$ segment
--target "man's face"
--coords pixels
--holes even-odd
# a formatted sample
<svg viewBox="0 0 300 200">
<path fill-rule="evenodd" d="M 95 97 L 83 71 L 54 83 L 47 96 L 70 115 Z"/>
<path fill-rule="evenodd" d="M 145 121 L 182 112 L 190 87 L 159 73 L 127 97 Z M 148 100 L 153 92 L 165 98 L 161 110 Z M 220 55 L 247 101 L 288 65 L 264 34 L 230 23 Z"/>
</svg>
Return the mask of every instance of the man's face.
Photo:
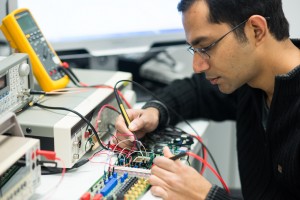
<svg viewBox="0 0 300 200">
<path fill-rule="evenodd" d="M 241 42 L 236 38 L 235 34 L 232 32 L 227 35 L 219 42 L 208 51 L 209 59 L 205 59 L 199 53 L 195 52 L 193 60 L 193 68 L 196 73 L 204 72 L 206 74 L 206 78 L 213 84 L 218 86 L 221 92 L 226 93 L 231 93 L 244 84 L 251 82 L 258 72 L 255 68 L 255 61 L 254 46 L 247 42 Z M 208 46 L 217 40 L 232 29 L 229 25 L 224 23 L 220 24 L 213 24 L 208 22 L 208 7 L 204 1 L 196 1 L 189 10 L 183 13 L 183 24 L 185 31 L 187 41 L 193 48 L 203 48 Z"/>
</svg>

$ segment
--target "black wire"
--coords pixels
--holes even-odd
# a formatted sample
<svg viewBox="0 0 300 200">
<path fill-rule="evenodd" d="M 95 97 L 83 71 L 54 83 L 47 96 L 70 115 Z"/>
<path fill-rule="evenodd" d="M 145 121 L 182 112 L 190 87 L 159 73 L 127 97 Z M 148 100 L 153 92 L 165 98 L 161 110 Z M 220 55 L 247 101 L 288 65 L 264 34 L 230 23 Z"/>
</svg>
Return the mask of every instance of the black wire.
<svg viewBox="0 0 300 200">
<path fill-rule="evenodd" d="M 67 75 L 74 85 L 81 88 L 94 88 L 103 86 L 106 87 L 109 86 L 104 84 L 100 84 L 94 85 L 84 86 L 80 84 L 80 80 L 79 79 L 76 75 L 71 69 L 70 67 L 67 68 L 60 66 L 57 67 L 58 70 L 63 72 L 66 76 Z"/>
<path fill-rule="evenodd" d="M 119 80 L 115 85 L 115 89 L 116 87 L 116 85 L 121 82 L 129 82 L 134 84 L 140 88 L 141 89 L 148 93 L 154 98 L 164 103 L 165 102 L 158 97 L 152 92 L 138 83 L 134 81 L 130 80 Z M 200 137 L 199 133 L 195 130 L 191 124 L 183 117 L 179 114 L 172 108 L 166 104 L 166 105 L 171 112 L 173 113 L 183 121 L 196 133 L 198 137 Z M 222 177 L 215 160 L 213 156 L 207 147 L 202 141 L 198 140 L 201 143 L 202 147 L 202 152 L 204 151 L 204 147 L 206 149 L 214 165 L 216 170 L 221 177 Z M 203 162 L 201 167 L 202 168 L 203 166 Z"/>
<path fill-rule="evenodd" d="M 166 57 L 171 61 L 169 62 L 164 59 L 159 58 L 158 56 L 159 54 L 154 57 L 154 59 L 158 62 L 166 64 L 168 66 L 174 70 L 174 66 L 175 67 L 177 62 L 176 61 L 167 51 L 163 51 L 160 53 L 164 53 Z"/>
<path fill-rule="evenodd" d="M 79 79 L 71 69 L 70 67 L 67 68 L 61 67 L 67 70 L 65 71 L 68 71 L 71 76 L 79 83 L 80 83 L 80 80 Z"/>
<path fill-rule="evenodd" d="M 184 130 L 178 127 L 173 126 L 171 127 L 169 124 L 170 128 L 171 128 L 175 129 L 174 130 L 182 132 L 187 134 Z M 190 136 L 194 138 L 202 144 L 202 142 L 198 139 L 200 138 L 195 137 L 197 136 L 191 135 Z M 202 155 L 204 156 L 204 148 L 208 148 L 204 145 L 202 149 L 201 147 L 202 151 Z M 205 164 L 200 162 L 200 169 L 202 169 L 202 168 L 204 165 Z"/>
<path fill-rule="evenodd" d="M 41 167 L 42 169 L 42 173 L 40 174 L 45 175 L 51 175 L 55 174 L 62 173 L 63 169 L 64 168 L 60 168 L 50 167 L 43 166 Z M 84 159 L 83 159 L 79 161 L 72 166 L 72 168 L 65 168 L 66 172 L 68 172 L 72 170 L 80 167 L 87 163 L 89 160 L 90 159 L 86 158 Z"/>
<path fill-rule="evenodd" d="M 39 107 L 47 109 L 50 109 L 63 110 L 71 112 L 77 115 L 87 123 L 90 127 L 94 133 L 100 146 L 104 149 L 108 150 L 108 148 L 103 145 L 97 133 L 97 132 L 94 127 L 89 120 L 88 120 L 82 115 L 78 112 L 70 109 L 69 108 L 61 107 L 56 107 L 46 106 L 38 103 L 34 103 L 33 105 Z"/>
<path fill-rule="evenodd" d="M 108 132 L 106 132 L 113 136 L 117 138 L 115 135 L 114 136 L 111 132 L 110 133 L 111 129 L 109 129 L 109 125 L 113 125 L 114 128 L 114 125 L 112 124 L 108 124 Z M 121 112 L 119 112 L 119 111 L 114 109 L 110 107 L 105 107 L 107 108 L 118 113 L 119 114 L 121 114 Z M 88 137 L 91 138 L 94 134 L 93 132 L 93 134 Z M 117 140 L 118 140 L 119 139 L 117 139 Z"/>
<path fill-rule="evenodd" d="M 42 91 L 32 90 L 31 89 L 29 93 L 34 95 L 38 94 L 39 95 L 47 95 L 46 92 Z"/>
<path fill-rule="evenodd" d="M 114 91 L 115 97 L 117 101 L 117 103 L 119 107 L 120 111 L 124 118 L 125 123 L 127 123 L 127 122 L 120 106 L 122 105 L 122 101 L 117 91 L 117 84 L 121 81 L 119 81 L 115 84 L 114 89 Z M 128 123 L 127 126 L 129 125 Z"/>
<path fill-rule="evenodd" d="M 79 87 L 81 87 L 80 83 L 79 85 L 79 80 L 75 75 L 70 69 L 67 69 L 63 67 L 58 67 L 59 72 L 60 71 L 63 71 L 69 78 L 72 82 L 73 84 Z"/>
<path fill-rule="evenodd" d="M 42 166 L 41 169 L 42 167 L 42 175 L 50 175 L 55 174 L 62 173 L 63 168 L 58 168 Z M 80 160 L 73 165 L 72 168 L 65 168 L 66 172 L 68 172 L 72 170 L 80 167 L 84 165 L 88 162 L 89 162 L 89 158 L 85 158 L 81 160 Z M 99 150 L 93 154 L 93 156 L 97 153 L 101 152 L 104 149 L 100 149 L 102 150 Z"/>
<path fill-rule="evenodd" d="M 117 143 L 119 143 L 119 138 L 118 140 L 117 136 L 112 133 L 112 128 L 115 129 L 115 126 L 114 125 L 110 123 L 110 124 L 107 125 L 107 131 L 108 129 L 107 133 L 109 134 L 117 140 Z"/>
<path fill-rule="evenodd" d="M 82 166 L 88 162 L 90 160 L 87 158 L 82 160 L 81 160 L 75 163 L 71 169 L 74 169 Z"/>
<path fill-rule="evenodd" d="M 121 105 L 123 105 L 122 102 L 122 100 L 119 95 L 118 91 L 117 86 L 121 81 L 118 81 L 114 86 L 114 92 L 119 108 L 126 124 L 127 124 L 128 127 L 129 125 L 125 118 L 125 114 L 127 115 L 128 118 L 128 115 L 126 114 L 128 113 L 123 113 L 127 111 L 124 110 L 124 112 L 122 112 Z M 136 136 L 136 135 L 134 132 L 133 135 L 135 140 L 135 144 L 138 150 L 141 151 L 141 146 L 140 142 Z"/>
<path fill-rule="evenodd" d="M 175 59 L 174 60 L 173 56 L 171 56 L 169 52 L 165 51 L 164 50 L 164 54 L 165 54 L 168 59 L 169 57 L 169 60 L 171 60 L 173 68 L 175 65 L 176 67 L 176 63 L 177 63 Z"/>
<path fill-rule="evenodd" d="M 187 156 L 187 160 L 186 160 L 189 166 L 191 166 L 191 164 L 189 160 L 190 156 L 188 154 Z"/>
<path fill-rule="evenodd" d="M 106 107 L 106 108 L 116 112 L 119 114 L 121 114 L 121 112 L 119 112 L 119 111 L 114 109 L 110 107 Z M 112 125 L 114 124 L 109 124 Z"/>
</svg>

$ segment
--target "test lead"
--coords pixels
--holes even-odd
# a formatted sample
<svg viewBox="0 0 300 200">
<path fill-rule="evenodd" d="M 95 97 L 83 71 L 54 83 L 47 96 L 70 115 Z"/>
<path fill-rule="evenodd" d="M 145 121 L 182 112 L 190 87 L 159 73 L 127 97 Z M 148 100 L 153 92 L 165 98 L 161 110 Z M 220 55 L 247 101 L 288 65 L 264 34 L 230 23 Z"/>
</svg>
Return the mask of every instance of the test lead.
<svg viewBox="0 0 300 200">
<path fill-rule="evenodd" d="M 170 159 L 175 161 L 176 160 L 187 155 L 187 152 L 182 152 L 178 154 L 169 158 Z"/>
<path fill-rule="evenodd" d="M 123 118 L 127 127 L 129 127 L 130 122 L 131 124 L 129 117 L 123 104 L 121 99 L 118 94 L 117 89 L 117 87 L 116 87 L 118 83 L 119 83 L 124 80 L 120 80 L 122 81 L 119 81 L 115 84 L 114 89 L 115 96 L 119 107 Z M 140 140 L 139 142 L 134 132 L 133 134 L 135 139 L 136 146 L 139 151 L 141 151 Z"/>
</svg>

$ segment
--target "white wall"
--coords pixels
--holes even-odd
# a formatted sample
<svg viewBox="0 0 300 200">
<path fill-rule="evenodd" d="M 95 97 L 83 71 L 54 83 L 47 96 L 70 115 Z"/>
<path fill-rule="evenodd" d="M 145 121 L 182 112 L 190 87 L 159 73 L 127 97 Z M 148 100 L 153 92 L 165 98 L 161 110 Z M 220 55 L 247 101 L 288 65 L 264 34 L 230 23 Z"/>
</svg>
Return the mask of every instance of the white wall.
<svg viewBox="0 0 300 200">
<path fill-rule="evenodd" d="M 288 20 L 289 20 L 290 24 L 290 29 L 291 37 L 294 38 L 300 38 L 300 23 L 298 22 L 299 16 L 300 1 L 298 0 L 282 0 L 284 11 Z M 9 1 L 14 3 L 15 4 L 15 0 L 0 0 L 0 19 L 2 19 L 6 14 L 6 1 Z M 4 35 L 3 37 L 1 30 L 0 32 L 0 40 L 4 40 Z M 14 5 L 13 5 L 14 8 L 16 6 Z M 63 1 L 65 0 L 61 0 Z"/>
<path fill-rule="evenodd" d="M 298 21 L 300 16 L 299 10 L 300 8 L 300 1 L 298 0 L 282 0 L 283 7 L 286 17 L 288 20 L 290 24 L 290 34 L 291 38 L 300 38 L 300 22 Z"/>
</svg>

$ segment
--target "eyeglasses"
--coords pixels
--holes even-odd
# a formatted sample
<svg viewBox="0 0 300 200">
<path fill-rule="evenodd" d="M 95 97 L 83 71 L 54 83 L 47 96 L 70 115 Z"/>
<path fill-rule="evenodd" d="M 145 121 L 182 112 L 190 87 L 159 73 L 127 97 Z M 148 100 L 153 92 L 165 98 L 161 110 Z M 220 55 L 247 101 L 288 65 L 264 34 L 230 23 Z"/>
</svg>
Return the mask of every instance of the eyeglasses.
<svg viewBox="0 0 300 200">
<path fill-rule="evenodd" d="M 193 56 L 196 53 L 200 54 L 200 55 L 203 59 L 207 60 L 211 57 L 210 56 L 207 52 L 219 42 L 224 38 L 230 33 L 237 29 L 241 26 L 248 21 L 248 20 L 249 19 L 245 20 L 239 24 L 234 27 L 229 31 L 221 37 L 214 42 L 207 46 L 208 47 L 200 48 L 195 48 L 191 46 L 187 48 L 188 52 L 190 52 Z"/>
</svg>

